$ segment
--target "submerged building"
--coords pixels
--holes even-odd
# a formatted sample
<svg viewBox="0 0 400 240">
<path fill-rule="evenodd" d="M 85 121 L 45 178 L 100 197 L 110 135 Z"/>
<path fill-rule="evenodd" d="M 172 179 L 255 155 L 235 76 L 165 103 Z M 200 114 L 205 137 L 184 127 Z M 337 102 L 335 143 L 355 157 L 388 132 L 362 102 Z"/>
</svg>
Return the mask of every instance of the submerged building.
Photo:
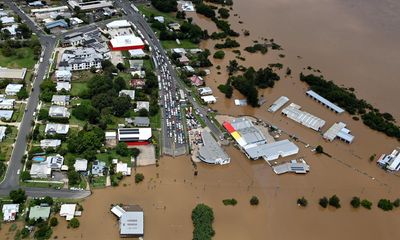
<svg viewBox="0 0 400 240">
<path fill-rule="evenodd" d="M 202 161 L 211 164 L 218 164 L 222 165 L 230 163 L 230 158 L 218 143 L 208 131 L 204 130 L 201 134 L 203 143 L 203 146 L 200 146 L 199 149 L 198 154 L 198 158 Z"/>
<path fill-rule="evenodd" d="M 334 139 L 338 138 L 343 141 L 350 144 L 351 143 L 353 142 L 354 138 L 354 136 L 350 134 L 350 130 L 346 128 L 346 124 L 342 122 L 337 122 L 339 123 L 335 123 L 324 133 L 323 138 L 329 140 L 329 141 L 333 141 Z"/>
<path fill-rule="evenodd" d="M 377 164 L 390 171 L 399 171 L 400 169 L 400 148 L 396 148 L 398 149 L 393 150 L 391 154 L 382 154 L 380 158 L 378 159 Z"/>
<path fill-rule="evenodd" d="M 239 147 L 245 154 L 249 159 L 255 160 L 261 158 L 267 161 L 277 160 L 280 157 L 285 157 L 293 155 L 299 153 L 299 148 L 295 144 L 288 140 L 284 140 L 268 143 L 262 132 L 257 128 L 253 124 L 251 121 L 245 118 L 237 118 L 229 122 L 224 122 L 223 125 L 224 127 L 236 141 Z"/>
<path fill-rule="evenodd" d="M 303 125 L 316 131 L 320 131 L 323 126 L 325 125 L 325 121 L 307 112 L 301 110 L 301 106 L 293 103 L 291 103 L 291 104 L 282 110 L 282 114 L 286 116 L 294 121 L 299 123 Z"/>
</svg>

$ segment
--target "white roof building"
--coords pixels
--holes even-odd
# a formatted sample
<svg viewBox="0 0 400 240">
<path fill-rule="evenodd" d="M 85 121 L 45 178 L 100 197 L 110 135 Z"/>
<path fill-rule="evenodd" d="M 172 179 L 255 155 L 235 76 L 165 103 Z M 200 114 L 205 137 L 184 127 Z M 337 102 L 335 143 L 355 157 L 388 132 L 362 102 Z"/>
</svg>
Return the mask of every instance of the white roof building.
<svg viewBox="0 0 400 240">
<path fill-rule="evenodd" d="M 111 212 L 119 218 L 120 237 L 133 237 L 137 238 L 139 237 L 143 237 L 144 233 L 144 215 L 143 210 L 137 205 L 129 205 L 121 207 L 117 205 L 111 209 Z"/>
<path fill-rule="evenodd" d="M 7 127 L 5 126 L 0 126 L 0 142 L 3 141 L 6 135 L 6 131 Z"/>
<path fill-rule="evenodd" d="M 18 27 L 18 25 L 16 24 L 12 24 L 11 26 L 7 26 L 1 29 L 4 31 L 4 30 L 8 30 L 11 35 L 14 36 L 16 35 L 16 30 Z"/>
<path fill-rule="evenodd" d="M 26 68 L 16 69 L 18 68 L 8 68 L 0 67 L 0 78 L 5 79 L 16 79 L 20 80 L 24 79 L 26 74 L 27 70 Z"/>
<path fill-rule="evenodd" d="M 6 95 L 11 95 L 11 96 L 15 95 L 22 89 L 23 85 L 21 84 L 8 84 L 5 90 Z"/>
<path fill-rule="evenodd" d="M 70 70 L 58 70 L 54 72 L 56 73 L 55 74 L 57 81 L 63 81 L 70 82 L 72 77 L 72 74 Z"/>
<path fill-rule="evenodd" d="M 47 163 L 48 167 L 52 168 L 50 169 L 60 170 L 62 166 L 64 161 L 64 157 L 60 156 L 62 155 L 56 154 L 58 155 L 49 156 L 47 157 L 45 162 L 43 163 Z"/>
<path fill-rule="evenodd" d="M 209 96 L 202 96 L 201 98 L 204 102 L 209 103 L 216 103 L 217 99 L 212 95 L 207 95 Z"/>
<path fill-rule="evenodd" d="M 62 217 L 66 217 L 66 220 L 69 221 L 75 216 L 76 204 L 62 204 L 61 207 L 60 212 L 60 216 Z"/>
<path fill-rule="evenodd" d="M 3 221 L 7 222 L 11 221 L 15 221 L 16 220 L 16 216 L 19 211 L 19 204 L 4 204 L 2 208 L 3 217 Z"/>
<path fill-rule="evenodd" d="M 68 8 L 67 6 L 58 6 L 56 7 L 49 7 L 45 8 L 33 9 L 31 11 L 32 14 L 42 13 L 57 12 L 62 12 L 69 9 Z"/>
<path fill-rule="evenodd" d="M 316 131 L 320 131 L 323 126 L 325 125 L 325 121 L 307 112 L 300 110 L 301 108 L 302 107 L 296 104 L 292 103 L 291 104 L 282 110 L 282 114 L 295 121 L 303 125 Z"/>
<path fill-rule="evenodd" d="M 396 148 L 398 149 L 394 149 L 391 154 L 388 155 L 384 154 L 378 159 L 377 163 L 388 170 L 393 171 L 399 171 L 400 169 L 400 148 Z"/>
<path fill-rule="evenodd" d="M 45 132 L 47 134 L 67 134 L 69 130 L 69 124 L 64 124 L 48 123 L 47 125 L 46 123 Z"/>
<path fill-rule="evenodd" d="M 271 112 L 275 112 L 281 108 L 283 106 L 289 101 L 289 97 L 288 99 L 286 96 L 282 96 L 280 97 L 269 107 L 268 111 Z"/>
<path fill-rule="evenodd" d="M 5 16 L 0 18 L 1 22 L 5 25 L 10 25 L 15 23 L 15 19 L 16 18 L 12 17 Z"/>
<path fill-rule="evenodd" d="M 34 163 L 36 162 L 32 163 L 30 171 L 30 174 L 32 178 L 48 178 L 51 174 L 52 169 L 51 168 L 48 164 L 44 163 Z"/>
<path fill-rule="evenodd" d="M 68 82 L 59 82 L 61 81 L 57 82 L 56 89 L 58 92 L 62 90 L 63 89 L 67 91 L 70 91 L 71 89 L 71 84 Z"/>
<path fill-rule="evenodd" d="M 4 119 L 8 121 L 9 120 L 12 118 L 13 114 L 14 111 L 12 110 L 0 110 L 0 119 Z"/>
<path fill-rule="evenodd" d="M 126 212 L 123 208 L 118 205 L 115 205 L 111 210 L 111 212 L 117 216 L 119 218 Z"/>
<path fill-rule="evenodd" d="M 68 118 L 70 117 L 70 113 L 69 113 L 67 108 L 62 106 L 57 106 L 53 105 L 55 106 L 51 106 L 49 110 L 49 116 L 55 118 Z"/>
<path fill-rule="evenodd" d="M 60 146 L 61 144 L 61 140 L 59 139 L 44 139 L 40 141 L 40 147 L 44 149 L 47 148 L 51 147 L 52 148 L 56 148 Z"/>
<path fill-rule="evenodd" d="M 13 109 L 15 105 L 15 99 L 11 99 L 3 98 L 0 97 L 0 109 Z"/>
<path fill-rule="evenodd" d="M 117 135 L 118 134 L 114 131 L 109 131 L 105 132 L 105 139 L 108 140 L 115 140 Z"/>
<path fill-rule="evenodd" d="M 136 102 L 137 106 L 135 110 L 135 111 L 139 111 L 139 110 L 144 108 L 145 109 L 148 111 L 149 111 L 150 103 L 147 101 L 138 101 Z"/>
<path fill-rule="evenodd" d="M 350 134 L 350 130 L 346 128 L 346 124 L 342 122 L 339 122 L 334 124 L 324 133 L 323 138 L 328 139 L 326 140 L 332 141 L 337 138 L 338 138 L 345 142 L 350 144 L 354 140 L 354 136 Z"/>
<path fill-rule="evenodd" d="M 344 112 L 345 110 L 339 107 L 333 103 L 321 96 L 315 92 L 311 90 L 308 90 L 306 93 L 306 95 L 310 97 L 320 103 L 324 106 L 325 106 L 329 109 L 339 114 Z"/>
<path fill-rule="evenodd" d="M 116 171 L 117 173 L 121 173 L 125 176 L 130 176 L 131 174 L 131 168 L 127 166 L 129 165 L 126 163 L 125 163 L 120 162 L 116 164 Z"/>
<path fill-rule="evenodd" d="M 135 99 L 135 90 L 122 90 L 119 92 L 119 96 L 125 95 L 130 97 L 132 101 L 133 100 Z"/>
<path fill-rule="evenodd" d="M 164 17 L 162 16 L 155 16 L 154 19 L 161 23 L 164 23 L 165 21 Z"/>
<path fill-rule="evenodd" d="M 152 136 L 152 129 L 150 128 L 120 128 L 119 127 L 117 137 L 118 135 L 118 140 L 124 142 L 137 142 L 148 141 Z"/>
<path fill-rule="evenodd" d="M 113 37 L 110 41 L 110 44 L 112 48 L 112 50 L 130 50 L 126 48 L 142 48 L 144 47 L 144 43 L 141 38 L 136 36 L 133 34 L 128 34 L 130 35 L 125 35 L 117 36 Z"/>
<path fill-rule="evenodd" d="M 131 27 L 131 23 L 126 20 L 115 20 L 117 21 L 113 21 L 107 24 L 106 25 L 107 29 L 112 29 L 127 28 Z"/>
<path fill-rule="evenodd" d="M 131 57 L 137 58 L 141 58 L 147 55 L 146 54 L 142 49 L 133 49 L 128 51 Z"/>
<path fill-rule="evenodd" d="M 65 106 L 69 105 L 70 97 L 69 95 L 53 95 L 52 98 L 51 103 L 55 105 L 61 106 Z"/>
<path fill-rule="evenodd" d="M 88 161 L 85 159 L 76 159 L 74 166 L 75 170 L 78 171 L 86 171 L 87 169 Z"/>
<path fill-rule="evenodd" d="M 202 88 L 198 88 L 198 90 L 199 94 L 203 96 L 206 95 L 212 95 L 213 93 L 212 89 L 209 87 L 200 87 Z"/>
<path fill-rule="evenodd" d="M 310 171 L 310 166 L 302 159 L 299 161 L 293 160 L 287 163 L 285 163 L 278 165 L 273 166 L 272 168 L 275 173 L 279 175 L 282 174 L 286 173 L 291 172 L 298 174 L 304 174 Z"/>
<path fill-rule="evenodd" d="M 82 11 L 88 11 L 102 8 L 101 9 L 109 7 L 113 7 L 113 3 L 114 2 L 105 0 L 95 1 L 85 1 L 85 2 L 77 0 L 69 0 L 68 3 L 73 10 L 75 7 L 79 7 Z"/>
</svg>

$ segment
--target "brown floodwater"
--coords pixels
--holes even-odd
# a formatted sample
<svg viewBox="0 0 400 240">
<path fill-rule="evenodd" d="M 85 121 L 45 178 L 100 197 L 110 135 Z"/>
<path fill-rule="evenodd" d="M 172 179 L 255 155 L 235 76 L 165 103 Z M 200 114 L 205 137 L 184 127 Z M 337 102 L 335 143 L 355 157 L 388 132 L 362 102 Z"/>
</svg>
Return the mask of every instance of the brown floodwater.
<svg viewBox="0 0 400 240">
<path fill-rule="evenodd" d="M 219 101 L 211 106 L 222 114 L 255 116 L 269 122 L 298 137 L 304 142 L 314 146 L 321 144 L 332 157 L 314 155 L 303 143 L 297 143 L 301 150 L 297 157 L 303 157 L 311 166 L 310 173 L 302 176 L 289 174 L 277 177 L 263 160 L 249 162 L 240 151 L 230 146 L 226 149 L 232 160 L 228 166 L 212 166 L 198 163 L 199 175 L 195 177 L 189 155 L 176 158 L 162 157 L 159 167 L 149 166 L 137 169 L 145 175 L 145 181 L 135 186 L 133 177 L 124 179 L 120 187 L 94 190 L 93 195 L 83 202 L 84 210 L 79 230 L 67 229 L 64 219 L 52 234 L 60 239 L 118 239 L 118 221 L 110 212 L 110 204 L 140 204 L 145 212 L 145 239 L 191 239 L 193 230 L 190 214 L 197 203 L 206 203 L 214 209 L 215 217 L 214 228 L 216 232 L 214 239 L 256 239 L 372 239 L 400 239 L 400 233 L 396 230 L 400 223 L 399 210 L 384 212 L 375 207 L 380 198 L 394 199 L 400 197 L 399 176 L 382 171 L 368 158 L 373 154 L 387 153 L 399 146 L 399 142 L 367 128 L 360 122 L 354 121 L 348 114 L 336 115 L 305 96 L 306 86 L 298 80 L 298 73 L 308 66 L 321 70 L 325 77 L 348 87 L 354 87 L 359 95 L 383 111 L 389 111 L 400 120 L 400 112 L 397 105 L 396 97 L 400 88 L 400 83 L 396 72 L 400 59 L 398 43 L 400 39 L 399 20 L 400 2 L 392 0 L 373 1 L 369 0 L 299 0 L 295 1 L 281 0 L 236 1 L 230 18 L 233 27 L 237 32 L 247 28 L 252 35 L 240 38 L 242 54 L 247 60 L 238 62 L 245 66 L 264 67 L 270 63 L 283 62 L 282 79 L 273 88 L 260 91 L 267 101 L 261 108 L 234 107 L 233 98 L 243 98 L 236 90 L 232 99 L 226 99 L 216 87 L 227 80 L 225 65 L 236 56 L 228 50 L 224 60 L 215 61 L 215 65 L 222 66 L 220 75 L 214 67 L 211 75 L 206 78 L 206 84 L 212 88 Z M 337 141 L 330 143 L 323 141 L 321 135 L 277 114 L 266 112 L 268 106 L 281 95 L 285 95 L 308 111 L 327 121 L 324 131 L 337 121 L 344 121 L 356 137 L 354 143 L 350 145 Z M 264 37 L 283 45 L 284 51 L 271 51 L 264 55 L 245 53 L 243 48 Z M 341 198 L 342 208 L 337 210 L 319 208 L 318 199 L 323 196 L 328 197 L 336 193 Z M 349 203 L 353 196 L 370 199 L 374 204 L 372 210 L 352 209 Z M 190 13 L 197 23 L 213 32 L 216 26 L 207 19 Z M 309 206 L 303 209 L 296 206 L 296 199 L 304 195 L 309 200 Z M 222 199 L 233 198 L 238 199 L 238 205 L 233 207 L 223 206 Z M 260 206 L 250 206 L 249 200 L 254 194 L 260 198 Z M 213 52 L 214 41 L 202 42 L 202 47 L 208 48 Z M 283 77 L 287 65 L 292 69 L 292 77 Z M 5 228 L 0 233 L 0 239 L 4 239 Z M 278 54 L 286 54 L 283 59 Z"/>
</svg>

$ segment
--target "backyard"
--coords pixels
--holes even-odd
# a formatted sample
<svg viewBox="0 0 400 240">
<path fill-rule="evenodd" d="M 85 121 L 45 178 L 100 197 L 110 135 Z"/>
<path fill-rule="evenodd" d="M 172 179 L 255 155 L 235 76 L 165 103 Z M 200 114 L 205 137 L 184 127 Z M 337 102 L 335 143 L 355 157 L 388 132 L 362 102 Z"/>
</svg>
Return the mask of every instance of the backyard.
<svg viewBox="0 0 400 240">
<path fill-rule="evenodd" d="M 7 57 L 0 53 L 0 66 L 2 67 L 15 68 L 24 68 L 32 69 L 34 66 L 37 60 L 34 59 L 34 54 L 33 49 L 26 47 L 22 48 L 15 49 L 16 53 L 11 56 Z"/>
</svg>

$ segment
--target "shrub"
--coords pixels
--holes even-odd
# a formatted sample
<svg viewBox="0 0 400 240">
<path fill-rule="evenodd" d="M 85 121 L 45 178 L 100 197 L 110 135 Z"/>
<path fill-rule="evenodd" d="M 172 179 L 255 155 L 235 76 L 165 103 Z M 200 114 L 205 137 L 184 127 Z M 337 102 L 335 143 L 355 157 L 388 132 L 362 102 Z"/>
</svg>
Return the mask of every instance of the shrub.
<svg viewBox="0 0 400 240">
<path fill-rule="evenodd" d="M 350 203 L 351 204 L 353 208 L 359 208 L 361 204 L 360 198 L 358 197 L 353 197 Z"/>
<path fill-rule="evenodd" d="M 52 217 L 50 220 L 50 226 L 53 227 L 54 227 L 58 225 L 58 219 L 56 217 Z"/>
<path fill-rule="evenodd" d="M 308 201 L 303 197 L 298 199 L 297 198 L 297 203 L 299 206 L 306 207 L 308 205 Z"/>
<path fill-rule="evenodd" d="M 137 184 L 143 181 L 144 179 L 144 175 L 141 173 L 136 173 L 135 176 L 135 183 Z"/>
<path fill-rule="evenodd" d="M 323 153 L 324 151 L 322 146 L 320 145 L 318 145 L 315 150 L 316 150 L 317 153 Z"/>
<path fill-rule="evenodd" d="M 327 198 L 328 197 L 324 197 L 319 200 L 319 205 L 324 208 L 326 208 L 327 207 L 329 202 Z"/>
<path fill-rule="evenodd" d="M 361 202 L 361 206 L 362 206 L 367 209 L 371 209 L 372 205 L 372 202 L 368 201 L 367 199 L 363 199 Z"/>
<path fill-rule="evenodd" d="M 393 202 L 393 206 L 397 208 L 400 206 L 400 198 L 398 198 L 394 201 Z"/>
<path fill-rule="evenodd" d="M 229 205 L 234 206 L 237 204 L 237 200 L 233 198 L 231 199 L 225 199 L 222 201 L 225 206 Z"/>
<path fill-rule="evenodd" d="M 221 50 L 219 50 L 215 52 L 213 56 L 213 58 L 218 59 L 223 59 L 225 56 L 225 52 Z"/>
<path fill-rule="evenodd" d="M 393 208 L 393 204 L 390 200 L 386 199 L 380 199 L 378 203 L 378 207 L 385 211 L 391 211 Z"/>
<path fill-rule="evenodd" d="M 259 200 L 257 196 L 253 196 L 250 200 L 250 205 L 254 205 L 252 206 L 257 205 L 259 204 Z"/>
<path fill-rule="evenodd" d="M 193 209 L 191 217 L 194 226 L 193 235 L 193 240 L 211 240 L 211 239 L 215 234 L 215 232 L 212 226 L 212 224 L 214 220 L 214 216 L 212 208 L 204 204 L 199 204 Z"/>
<path fill-rule="evenodd" d="M 340 199 L 335 195 L 333 195 L 329 200 L 329 205 L 330 205 L 336 208 L 340 208 L 341 207 L 340 203 Z"/>
<path fill-rule="evenodd" d="M 74 218 L 71 219 L 68 225 L 70 227 L 74 228 L 78 228 L 80 225 L 80 223 L 78 219 L 74 217 Z"/>
</svg>

